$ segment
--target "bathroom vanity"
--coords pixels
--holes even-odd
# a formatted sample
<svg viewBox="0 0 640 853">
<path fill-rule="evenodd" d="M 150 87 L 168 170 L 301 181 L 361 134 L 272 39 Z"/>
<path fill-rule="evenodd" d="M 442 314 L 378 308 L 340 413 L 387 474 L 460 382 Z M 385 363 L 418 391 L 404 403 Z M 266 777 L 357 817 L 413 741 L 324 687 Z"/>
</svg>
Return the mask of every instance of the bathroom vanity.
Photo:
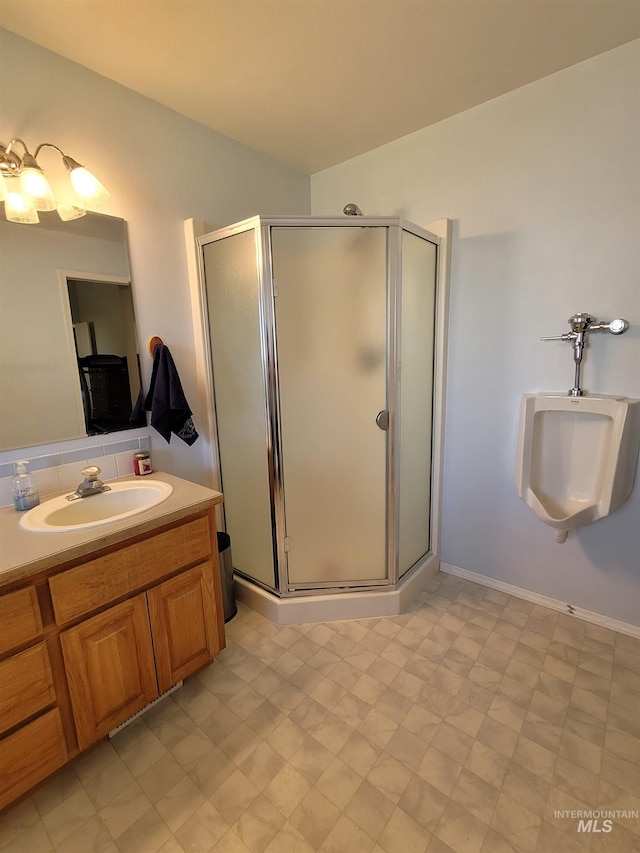
<svg viewBox="0 0 640 853">
<path fill-rule="evenodd" d="M 184 678 L 208 664 L 225 645 L 215 517 L 215 506 L 223 501 L 219 493 L 166 474 L 149 475 L 172 485 L 173 492 L 162 504 L 121 521 L 72 532 L 37 534 L 20 529 L 20 515 L 11 507 L 0 508 L 0 809 L 11 803 L 73 757 L 96 742 Z"/>
</svg>

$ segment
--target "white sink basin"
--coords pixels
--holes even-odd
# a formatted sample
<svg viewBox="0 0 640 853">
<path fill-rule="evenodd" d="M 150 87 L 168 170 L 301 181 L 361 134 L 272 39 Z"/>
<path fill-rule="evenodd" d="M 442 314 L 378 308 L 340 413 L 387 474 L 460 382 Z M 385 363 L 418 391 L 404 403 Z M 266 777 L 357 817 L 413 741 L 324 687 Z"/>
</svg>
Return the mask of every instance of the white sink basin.
<svg viewBox="0 0 640 853">
<path fill-rule="evenodd" d="M 64 496 L 53 498 L 26 512 L 20 519 L 20 526 L 27 531 L 42 533 L 67 532 L 89 528 L 124 519 L 147 510 L 161 503 L 171 495 L 173 488 L 170 484 L 159 480 L 143 481 L 116 481 L 110 484 L 110 490 L 99 494 L 70 501 Z"/>
</svg>

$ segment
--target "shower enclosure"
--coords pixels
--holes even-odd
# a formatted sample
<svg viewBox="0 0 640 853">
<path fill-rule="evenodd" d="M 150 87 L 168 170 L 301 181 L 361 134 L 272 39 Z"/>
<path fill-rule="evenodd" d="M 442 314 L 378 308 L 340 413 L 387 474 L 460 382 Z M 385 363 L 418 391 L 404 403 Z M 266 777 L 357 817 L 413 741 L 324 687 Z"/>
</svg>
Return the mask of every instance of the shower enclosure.
<svg viewBox="0 0 640 853">
<path fill-rule="evenodd" d="M 219 485 L 224 494 L 224 525 L 231 537 L 234 569 L 243 581 L 281 601 L 319 596 L 397 592 L 405 580 L 426 567 L 437 570 L 438 477 L 434 477 L 434 431 L 439 435 L 442 368 L 443 345 L 436 346 L 436 327 L 444 328 L 444 299 L 438 288 L 440 237 L 401 219 L 357 216 L 340 218 L 298 217 L 288 218 L 256 217 L 198 238 L 203 323 L 209 343 L 208 372 L 213 391 L 215 440 Z"/>
</svg>

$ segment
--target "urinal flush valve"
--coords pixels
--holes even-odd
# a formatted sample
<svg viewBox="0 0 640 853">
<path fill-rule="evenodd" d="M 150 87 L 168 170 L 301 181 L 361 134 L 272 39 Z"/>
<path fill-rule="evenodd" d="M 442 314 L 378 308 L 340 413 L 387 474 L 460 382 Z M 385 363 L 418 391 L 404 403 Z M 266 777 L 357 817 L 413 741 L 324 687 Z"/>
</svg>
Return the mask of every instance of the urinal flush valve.
<svg viewBox="0 0 640 853">
<path fill-rule="evenodd" d="M 568 319 L 571 328 L 570 332 L 557 336 L 550 336 L 542 337 L 541 340 L 556 340 L 571 341 L 573 348 L 575 366 L 574 387 L 568 391 L 569 396 L 583 396 L 584 392 L 580 386 L 581 365 L 588 334 L 592 332 L 605 331 L 615 335 L 623 334 L 629 327 L 629 323 L 625 319 L 619 318 L 609 321 L 597 321 L 590 314 L 579 312 Z"/>
</svg>

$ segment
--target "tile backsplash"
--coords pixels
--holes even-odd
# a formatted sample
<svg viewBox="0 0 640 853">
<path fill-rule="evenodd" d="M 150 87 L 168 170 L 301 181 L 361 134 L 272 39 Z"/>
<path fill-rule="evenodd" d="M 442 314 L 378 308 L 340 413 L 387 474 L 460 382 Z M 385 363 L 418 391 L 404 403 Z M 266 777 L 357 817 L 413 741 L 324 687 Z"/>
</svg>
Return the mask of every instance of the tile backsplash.
<svg viewBox="0 0 640 853">
<path fill-rule="evenodd" d="M 106 481 L 119 477 L 133 474 L 133 454 L 140 450 L 150 450 L 150 438 L 147 430 L 141 429 L 126 432 L 126 439 L 117 433 L 103 436 L 74 440 L 36 447 L 0 452 L 0 506 L 12 505 L 11 480 L 16 474 L 16 461 L 28 460 L 28 471 L 32 474 L 42 498 L 75 488 L 82 479 L 81 470 L 88 465 L 98 465 L 101 469 L 101 479 Z"/>
</svg>

